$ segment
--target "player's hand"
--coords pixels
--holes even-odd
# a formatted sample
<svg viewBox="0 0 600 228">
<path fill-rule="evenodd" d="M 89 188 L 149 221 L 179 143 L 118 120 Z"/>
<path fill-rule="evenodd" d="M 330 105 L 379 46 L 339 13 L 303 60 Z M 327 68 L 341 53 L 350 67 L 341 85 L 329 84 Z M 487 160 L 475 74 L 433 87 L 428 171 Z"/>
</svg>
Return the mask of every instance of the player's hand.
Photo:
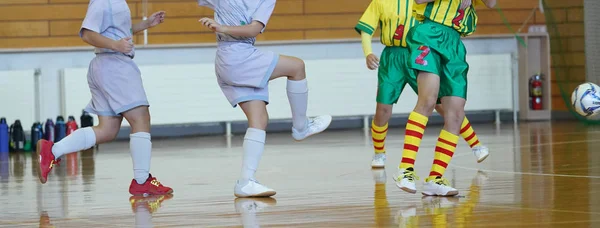
<svg viewBox="0 0 600 228">
<path fill-rule="evenodd" d="M 225 33 L 225 26 L 223 26 L 219 24 L 214 20 L 210 18 L 203 18 L 199 20 L 200 23 L 215 32 L 221 33 Z"/>
<path fill-rule="evenodd" d="M 379 66 L 379 58 L 377 57 L 373 54 L 369 54 L 366 58 L 366 64 L 368 69 L 373 70 L 377 69 Z"/>
<path fill-rule="evenodd" d="M 471 6 L 472 2 L 472 0 L 462 0 L 460 7 L 461 10 L 465 10 L 467 8 Z"/>
<path fill-rule="evenodd" d="M 126 54 L 130 53 L 132 50 L 134 46 L 134 45 L 131 41 L 132 37 L 128 37 L 114 42 L 113 47 L 112 49 L 119 52 Z"/>
<path fill-rule="evenodd" d="M 148 28 L 151 28 L 160 24 L 164 22 L 165 18 L 165 11 L 160 11 L 153 13 L 151 16 L 147 18 Z"/>
</svg>

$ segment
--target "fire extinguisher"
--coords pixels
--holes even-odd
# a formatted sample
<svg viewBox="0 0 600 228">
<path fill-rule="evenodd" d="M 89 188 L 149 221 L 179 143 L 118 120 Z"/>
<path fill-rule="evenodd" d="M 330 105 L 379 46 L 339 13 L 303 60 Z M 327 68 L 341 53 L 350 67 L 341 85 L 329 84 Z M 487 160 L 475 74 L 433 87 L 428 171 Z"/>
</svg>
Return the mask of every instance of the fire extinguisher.
<svg viewBox="0 0 600 228">
<path fill-rule="evenodd" d="M 541 110 L 543 109 L 542 100 L 542 86 L 543 84 L 542 79 L 542 75 L 538 74 L 533 76 L 529 79 L 529 97 L 530 109 L 535 110 Z"/>
</svg>

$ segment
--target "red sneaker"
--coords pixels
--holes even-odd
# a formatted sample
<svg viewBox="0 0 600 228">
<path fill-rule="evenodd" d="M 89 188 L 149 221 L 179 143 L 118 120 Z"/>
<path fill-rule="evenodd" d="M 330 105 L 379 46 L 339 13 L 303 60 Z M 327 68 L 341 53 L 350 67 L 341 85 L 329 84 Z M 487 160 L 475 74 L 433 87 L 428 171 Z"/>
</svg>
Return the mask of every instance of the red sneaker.
<svg viewBox="0 0 600 228">
<path fill-rule="evenodd" d="M 138 208 L 142 207 L 147 209 L 150 213 L 153 213 L 157 211 L 161 206 L 162 202 L 170 199 L 174 196 L 170 194 L 166 194 L 168 195 L 152 196 L 147 197 L 139 196 L 132 196 L 129 198 L 132 208 L 133 212 L 136 213 Z"/>
<path fill-rule="evenodd" d="M 46 140 L 42 139 L 37 142 L 37 146 L 36 151 L 38 163 L 37 168 L 39 180 L 43 184 L 47 182 L 47 178 L 49 173 L 55 165 L 59 165 L 60 159 L 56 159 L 52 152 L 53 142 Z"/>
<path fill-rule="evenodd" d="M 150 174 L 148 178 L 145 183 L 141 184 L 139 184 L 133 179 L 130 185 L 129 191 L 131 195 L 138 196 L 161 195 L 165 195 L 173 193 L 173 192 L 172 188 L 164 186 L 154 177 Z"/>
</svg>

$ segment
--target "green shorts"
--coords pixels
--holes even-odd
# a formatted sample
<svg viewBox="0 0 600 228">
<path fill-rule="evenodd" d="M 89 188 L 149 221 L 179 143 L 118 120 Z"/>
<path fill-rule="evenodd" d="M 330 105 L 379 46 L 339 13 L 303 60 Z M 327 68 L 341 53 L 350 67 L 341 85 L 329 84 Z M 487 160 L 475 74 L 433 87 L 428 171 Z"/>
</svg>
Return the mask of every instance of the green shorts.
<svg viewBox="0 0 600 228">
<path fill-rule="evenodd" d="M 410 53 L 408 49 L 404 47 L 396 47 L 386 46 L 383 51 L 380 58 L 380 65 L 378 69 L 378 88 L 376 102 L 382 104 L 393 105 L 397 102 L 404 88 L 407 83 L 417 92 L 416 76 L 416 72 L 407 66 L 410 55 Z"/>
<path fill-rule="evenodd" d="M 417 71 L 422 71 L 432 73 L 438 75 L 440 79 L 439 97 L 452 96 L 460 97 L 466 99 L 467 91 L 467 75 L 469 66 L 466 60 L 466 49 L 458 32 L 452 28 L 427 20 L 422 23 L 417 25 L 410 30 L 407 36 L 407 44 L 410 51 L 410 56 L 409 67 Z"/>
</svg>

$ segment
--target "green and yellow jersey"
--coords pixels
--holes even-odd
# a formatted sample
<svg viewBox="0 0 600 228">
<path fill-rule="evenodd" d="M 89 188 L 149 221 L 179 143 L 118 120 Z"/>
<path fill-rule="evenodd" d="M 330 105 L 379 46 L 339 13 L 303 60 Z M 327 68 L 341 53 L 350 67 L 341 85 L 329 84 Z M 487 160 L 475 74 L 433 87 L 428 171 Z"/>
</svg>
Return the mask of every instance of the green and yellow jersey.
<svg viewBox="0 0 600 228">
<path fill-rule="evenodd" d="M 457 31 L 463 36 L 468 36 L 475 32 L 478 19 L 475 8 L 476 6 L 485 4 L 480 0 L 473 0 L 472 5 L 464 10 L 460 10 L 461 0 L 434 0 L 436 1 L 424 4 L 415 4 L 414 9 L 416 18 L 420 20 L 427 19 L 455 29 Z"/>
<path fill-rule="evenodd" d="M 406 37 L 410 28 L 414 26 L 417 22 L 413 17 L 413 9 L 414 0 L 372 0 L 372 1 L 364 13 L 355 27 L 355 30 L 359 33 L 364 32 L 373 35 L 378 26 L 381 27 L 381 43 L 387 46 L 399 46 L 406 47 Z"/>
</svg>

